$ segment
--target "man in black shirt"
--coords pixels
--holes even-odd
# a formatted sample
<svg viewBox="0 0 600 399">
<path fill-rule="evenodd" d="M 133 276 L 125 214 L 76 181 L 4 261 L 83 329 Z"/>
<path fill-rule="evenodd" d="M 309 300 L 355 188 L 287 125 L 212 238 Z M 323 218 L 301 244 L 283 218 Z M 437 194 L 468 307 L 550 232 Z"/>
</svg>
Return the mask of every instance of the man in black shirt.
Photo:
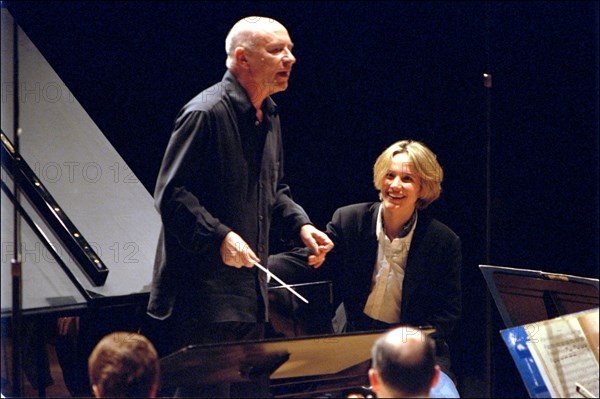
<svg viewBox="0 0 600 399">
<path fill-rule="evenodd" d="M 264 336 L 264 324 L 267 320 L 266 275 L 253 265 L 260 261 L 266 267 L 269 250 L 269 230 L 273 218 L 281 218 L 284 226 L 300 234 L 301 241 L 316 254 L 324 254 L 334 246 L 326 234 L 314 227 L 304 210 L 292 200 L 289 188 L 283 182 L 283 160 L 280 121 L 276 106 L 270 96 L 287 88 L 292 66 L 296 60 L 292 53 L 293 44 L 285 27 L 273 19 L 261 17 L 249 17 L 236 22 L 226 38 L 227 70 L 221 82 L 203 91 L 183 107 L 178 116 L 162 163 L 155 190 L 155 203 L 161 215 L 163 227 L 158 245 L 148 311 L 149 315 L 168 330 L 169 352 L 190 344 L 259 339 Z M 192 391 L 178 390 L 178 395 L 230 396 L 229 387 L 218 386 Z M 265 394 L 246 388 L 243 393 L 252 396 Z"/>
</svg>

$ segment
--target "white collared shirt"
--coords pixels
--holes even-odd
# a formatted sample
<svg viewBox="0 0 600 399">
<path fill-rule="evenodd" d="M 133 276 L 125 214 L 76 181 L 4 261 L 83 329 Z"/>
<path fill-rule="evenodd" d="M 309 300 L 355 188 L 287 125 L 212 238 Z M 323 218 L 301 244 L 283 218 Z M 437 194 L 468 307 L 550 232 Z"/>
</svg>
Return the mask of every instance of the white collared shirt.
<svg viewBox="0 0 600 399">
<path fill-rule="evenodd" d="M 364 309 L 364 313 L 373 319 L 392 324 L 400 321 L 402 290 L 406 264 L 414 230 L 418 221 L 416 219 L 409 233 L 404 237 L 390 240 L 385 233 L 383 222 L 383 208 L 380 204 L 376 226 L 376 233 L 378 244 L 377 260 L 372 277 L 371 290 Z"/>
</svg>

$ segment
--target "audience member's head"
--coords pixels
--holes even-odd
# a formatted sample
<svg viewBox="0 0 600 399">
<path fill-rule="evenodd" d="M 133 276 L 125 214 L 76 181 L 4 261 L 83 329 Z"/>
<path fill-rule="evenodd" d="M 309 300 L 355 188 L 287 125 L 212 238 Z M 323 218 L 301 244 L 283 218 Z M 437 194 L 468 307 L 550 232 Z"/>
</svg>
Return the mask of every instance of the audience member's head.
<svg viewBox="0 0 600 399">
<path fill-rule="evenodd" d="M 158 355 L 152 343 L 145 337 L 139 334 L 131 332 L 114 332 L 101 339 L 92 352 L 88 360 L 90 383 L 96 397 L 155 397 L 158 389 L 160 374 Z"/>
<path fill-rule="evenodd" d="M 377 340 L 372 349 L 372 366 L 369 372 L 369 377 L 371 388 L 378 398 L 428 397 L 430 389 L 436 385 L 439 379 L 440 371 L 435 359 L 435 342 L 430 337 L 419 330 L 411 327 L 399 327 L 388 332 Z"/>
</svg>

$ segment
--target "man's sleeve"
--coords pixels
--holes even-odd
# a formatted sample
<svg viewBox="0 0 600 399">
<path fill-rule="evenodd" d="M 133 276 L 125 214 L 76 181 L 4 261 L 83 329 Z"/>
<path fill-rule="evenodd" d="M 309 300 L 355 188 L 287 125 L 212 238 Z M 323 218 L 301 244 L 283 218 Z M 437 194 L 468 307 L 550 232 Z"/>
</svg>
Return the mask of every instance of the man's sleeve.
<svg viewBox="0 0 600 399">
<path fill-rule="evenodd" d="M 207 152 L 211 150 L 211 128 L 205 112 L 195 111 L 182 115 L 178 118 L 164 156 L 159 174 L 155 191 L 155 203 L 160 213 L 164 227 L 171 235 L 175 236 L 183 247 L 192 252 L 202 252 L 216 244 L 220 245 L 224 237 L 231 229 L 223 224 L 208 211 L 200 202 L 195 190 L 202 186 L 202 182 L 206 180 L 206 171 L 211 169 L 207 166 Z"/>
</svg>

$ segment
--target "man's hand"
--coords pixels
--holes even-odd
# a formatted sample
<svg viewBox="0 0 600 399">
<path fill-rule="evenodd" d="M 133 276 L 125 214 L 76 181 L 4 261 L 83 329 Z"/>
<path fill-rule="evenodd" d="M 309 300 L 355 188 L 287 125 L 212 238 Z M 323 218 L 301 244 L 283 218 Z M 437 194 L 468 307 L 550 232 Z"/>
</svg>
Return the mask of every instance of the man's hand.
<svg viewBox="0 0 600 399">
<path fill-rule="evenodd" d="M 80 320 L 79 316 L 71 316 L 69 317 L 59 317 L 57 320 L 57 326 L 58 334 L 62 336 L 68 335 L 72 323 L 74 323 L 75 333 L 78 333 L 79 329 L 79 320 Z"/>
<path fill-rule="evenodd" d="M 320 267 L 325 260 L 326 254 L 335 246 L 326 234 L 310 224 L 304 224 L 300 231 L 300 236 L 303 242 L 314 254 L 308 257 L 308 264 L 316 268 Z"/>
<path fill-rule="evenodd" d="M 255 262 L 260 262 L 260 260 L 250 247 L 237 233 L 230 231 L 225 237 L 220 248 L 220 253 L 224 264 L 237 268 L 246 267 L 253 267 Z"/>
</svg>

